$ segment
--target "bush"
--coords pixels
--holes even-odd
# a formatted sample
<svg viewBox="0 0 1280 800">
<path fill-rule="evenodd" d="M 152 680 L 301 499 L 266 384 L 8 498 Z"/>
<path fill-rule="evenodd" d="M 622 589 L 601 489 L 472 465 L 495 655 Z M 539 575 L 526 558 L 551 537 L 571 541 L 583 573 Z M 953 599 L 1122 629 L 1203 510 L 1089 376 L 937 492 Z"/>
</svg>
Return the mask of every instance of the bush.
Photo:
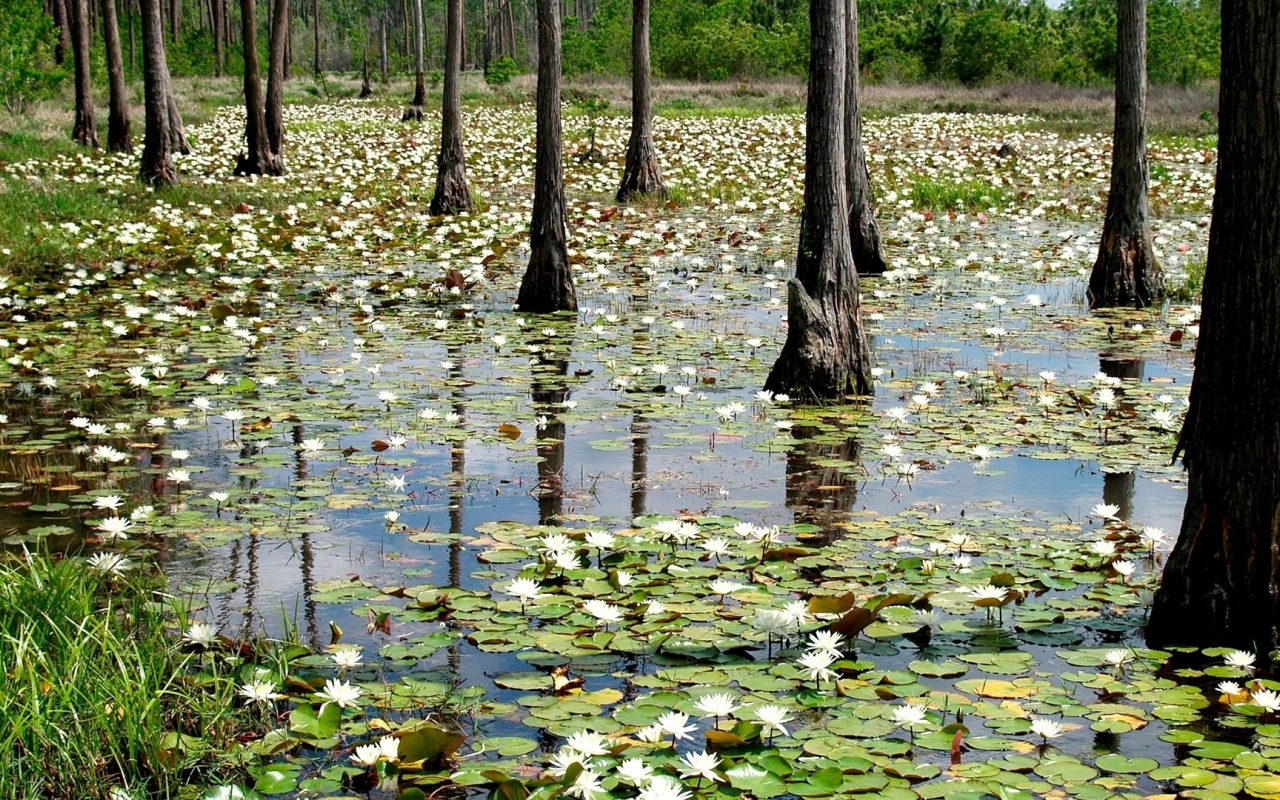
<svg viewBox="0 0 1280 800">
<path fill-rule="evenodd" d="M 52 52 L 56 38 L 56 31 L 52 22 L 43 12 L 42 4 L 37 0 L 8 0 L 6 9 L 0 16 L 0 92 L 9 111 L 14 114 L 22 113 L 28 103 L 53 95 L 66 73 L 53 65 Z M 68 51 L 66 59 L 72 58 Z"/>
<path fill-rule="evenodd" d="M 484 75 L 486 83 L 491 86 L 503 86 L 510 82 L 514 76 L 518 74 L 518 67 L 515 61 L 509 57 L 503 57 L 498 59 L 491 61 L 486 70 Z"/>
</svg>

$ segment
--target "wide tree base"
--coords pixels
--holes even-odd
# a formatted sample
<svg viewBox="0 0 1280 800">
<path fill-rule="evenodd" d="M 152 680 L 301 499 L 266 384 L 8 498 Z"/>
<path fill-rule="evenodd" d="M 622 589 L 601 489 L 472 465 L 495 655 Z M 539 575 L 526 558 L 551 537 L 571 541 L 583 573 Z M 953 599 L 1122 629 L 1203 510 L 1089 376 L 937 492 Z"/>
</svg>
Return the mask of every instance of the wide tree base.
<svg viewBox="0 0 1280 800">
<path fill-rule="evenodd" d="M 430 206 L 430 214 L 434 216 L 456 214 L 470 212 L 475 208 L 468 188 L 463 170 L 456 168 L 446 168 L 439 171 L 435 191 Z"/>
<path fill-rule="evenodd" d="M 786 394 L 800 401 L 844 398 L 849 395 L 873 395 L 873 382 L 870 375 L 868 348 L 850 319 L 846 324 L 835 318 L 837 313 L 848 313 L 828 308 L 811 298 L 798 278 L 788 280 L 788 334 L 786 342 L 765 383 L 765 390 Z M 849 329 L 854 339 L 852 346 L 840 346 L 842 329 Z"/>
<path fill-rule="evenodd" d="M 577 310 L 576 294 L 567 257 L 567 251 L 562 241 L 558 246 L 548 241 L 534 247 L 530 262 L 523 277 L 517 299 L 518 310 L 523 313 L 542 314 Z"/>
<path fill-rule="evenodd" d="M 669 194 L 655 159 L 651 159 L 646 162 L 633 164 L 628 164 L 620 187 L 616 196 L 617 203 L 627 203 L 637 198 L 646 197 L 654 197 L 666 200 Z"/>
<path fill-rule="evenodd" d="M 424 111 L 422 105 L 410 106 L 406 108 L 401 117 L 401 122 L 422 122 L 424 117 Z"/>
<path fill-rule="evenodd" d="M 283 161 L 280 157 L 265 153 L 251 154 L 243 152 L 238 156 L 234 174 L 238 176 L 258 175 L 273 176 L 280 176 L 285 174 Z"/>
<path fill-rule="evenodd" d="M 1163 298 L 1165 291 L 1163 270 L 1156 260 L 1147 235 L 1141 231 L 1123 234 L 1104 231 L 1103 240 L 1090 277 L 1088 292 L 1089 305 L 1091 309 L 1114 307 L 1143 308 Z"/>
<path fill-rule="evenodd" d="M 871 209 L 867 207 L 862 214 L 850 213 L 851 248 L 856 270 L 859 275 L 880 275 L 887 271 L 887 265 L 883 255 L 880 228 Z"/>
</svg>

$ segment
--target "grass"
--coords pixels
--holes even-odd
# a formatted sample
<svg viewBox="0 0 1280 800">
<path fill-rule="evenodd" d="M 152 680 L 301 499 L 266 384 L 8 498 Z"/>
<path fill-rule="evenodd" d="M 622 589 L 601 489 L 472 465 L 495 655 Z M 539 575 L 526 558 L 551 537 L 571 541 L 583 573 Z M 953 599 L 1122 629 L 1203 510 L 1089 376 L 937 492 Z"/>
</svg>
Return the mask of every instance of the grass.
<svg viewBox="0 0 1280 800">
<path fill-rule="evenodd" d="M 948 182 L 923 179 L 914 181 L 911 187 L 911 199 L 915 208 L 942 211 L 979 211 L 1006 205 L 1008 201 L 1005 191 L 990 184 L 979 181 Z"/>
<path fill-rule="evenodd" d="M 204 744 L 226 734 L 231 685 L 194 688 L 180 684 L 188 658 L 165 632 L 163 619 L 148 608 L 144 589 L 137 584 L 113 585 L 105 574 L 78 561 L 37 557 L 0 566 L 0 748 L 5 766 L 0 771 L 0 798 L 59 797 L 95 798 L 112 796 L 108 787 L 117 786 L 136 798 L 176 796 L 180 785 L 202 772 L 198 754 Z"/>
</svg>

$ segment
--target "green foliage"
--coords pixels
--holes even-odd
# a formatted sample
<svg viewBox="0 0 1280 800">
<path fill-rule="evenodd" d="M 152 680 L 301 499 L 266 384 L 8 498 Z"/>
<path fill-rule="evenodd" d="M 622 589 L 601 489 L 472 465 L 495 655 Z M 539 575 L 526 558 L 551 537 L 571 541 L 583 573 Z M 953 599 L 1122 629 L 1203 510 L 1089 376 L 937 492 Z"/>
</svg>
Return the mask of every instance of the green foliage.
<svg viewBox="0 0 1280 800">
<path fill-rule="evenodd" d="M 0 566 L 0 638 L 5 656 L 0 676 L 0 743 L 6 767 L 0 771 L 0 798 L 41 796 L 98 797 L 105 778 L 136 795 L 170 796 L 181 782 L 182 770 L 195 765 L 229 706 L 231 683 L 216 691 L 175 690 L 186 660 L 163 630 L 163 621 L 145 604 L 145 587 L 128 585 L 74 559 L 55 561 L 37 556 L 26 563 Z M 175 731 L 190 725 L 181 736 Z"/>
<path fill-rule="evenodd" d="M 0 16 L 0 93 L 9 111 L 15 114 L 21 113 L 29 102 L 47 97 L 55 91 L 65 75 L 64 71 L 53 65 L 52 52 L 57 35 L 52 20 L 44 14 L 42 4 L 37 0 L 8 0 L 5 11 Z"/>
<path fill-rule="evenodd" d="M 914 182 L 911 186 L 911 199 L 915 208 L 949 211 L 976 211 L 1002 206 L 1008 202 L 1004 191 L 988 183 L 974 180 L 957 182 L 921 179 Z"/>
<path fill-rule="evenodd" d="M 516 62 L 509 57 L 502 57 L 490 62 L 484 74 L 485 82 L 491 86 L 504 86 L 519 72 Z"/>
</svg>

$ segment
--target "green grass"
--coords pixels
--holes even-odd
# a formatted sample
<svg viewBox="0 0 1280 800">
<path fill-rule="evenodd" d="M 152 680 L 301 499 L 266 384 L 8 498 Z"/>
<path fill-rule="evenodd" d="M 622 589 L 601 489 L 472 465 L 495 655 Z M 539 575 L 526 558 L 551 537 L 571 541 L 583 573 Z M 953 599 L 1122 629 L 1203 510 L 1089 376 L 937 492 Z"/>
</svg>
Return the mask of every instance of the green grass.
<svg viewBox="0 0 1280 800">
<path fill-rule="evenodd" d="M 105 798 L 113 785 L 136 797 L 175 797 L 180 785 L 209 772 L 199 764 L 199 752 L 216 737 L 226 735 L 231 686 L 192 688 L 182 684 L 187 659 L 164 629 L 163 620 L 147 607 L 144 588 L 138 585 L 112 586 L 104 574 L 78 561 L 39 558 L 0 565 L 0 754 L 0 798 L 60 797 Z"/>
<path fill-rule="evenodd" d="M 911 186 L 911 196 L 914 207 L 918 209 L 931 209 L 937 211 L 979 211 L 1006 205 L 1008 200 L 1006 192 L 1002 189 L 980 181 L 947 182 L 921 179 L 914 182 Z"/>
</svg>

